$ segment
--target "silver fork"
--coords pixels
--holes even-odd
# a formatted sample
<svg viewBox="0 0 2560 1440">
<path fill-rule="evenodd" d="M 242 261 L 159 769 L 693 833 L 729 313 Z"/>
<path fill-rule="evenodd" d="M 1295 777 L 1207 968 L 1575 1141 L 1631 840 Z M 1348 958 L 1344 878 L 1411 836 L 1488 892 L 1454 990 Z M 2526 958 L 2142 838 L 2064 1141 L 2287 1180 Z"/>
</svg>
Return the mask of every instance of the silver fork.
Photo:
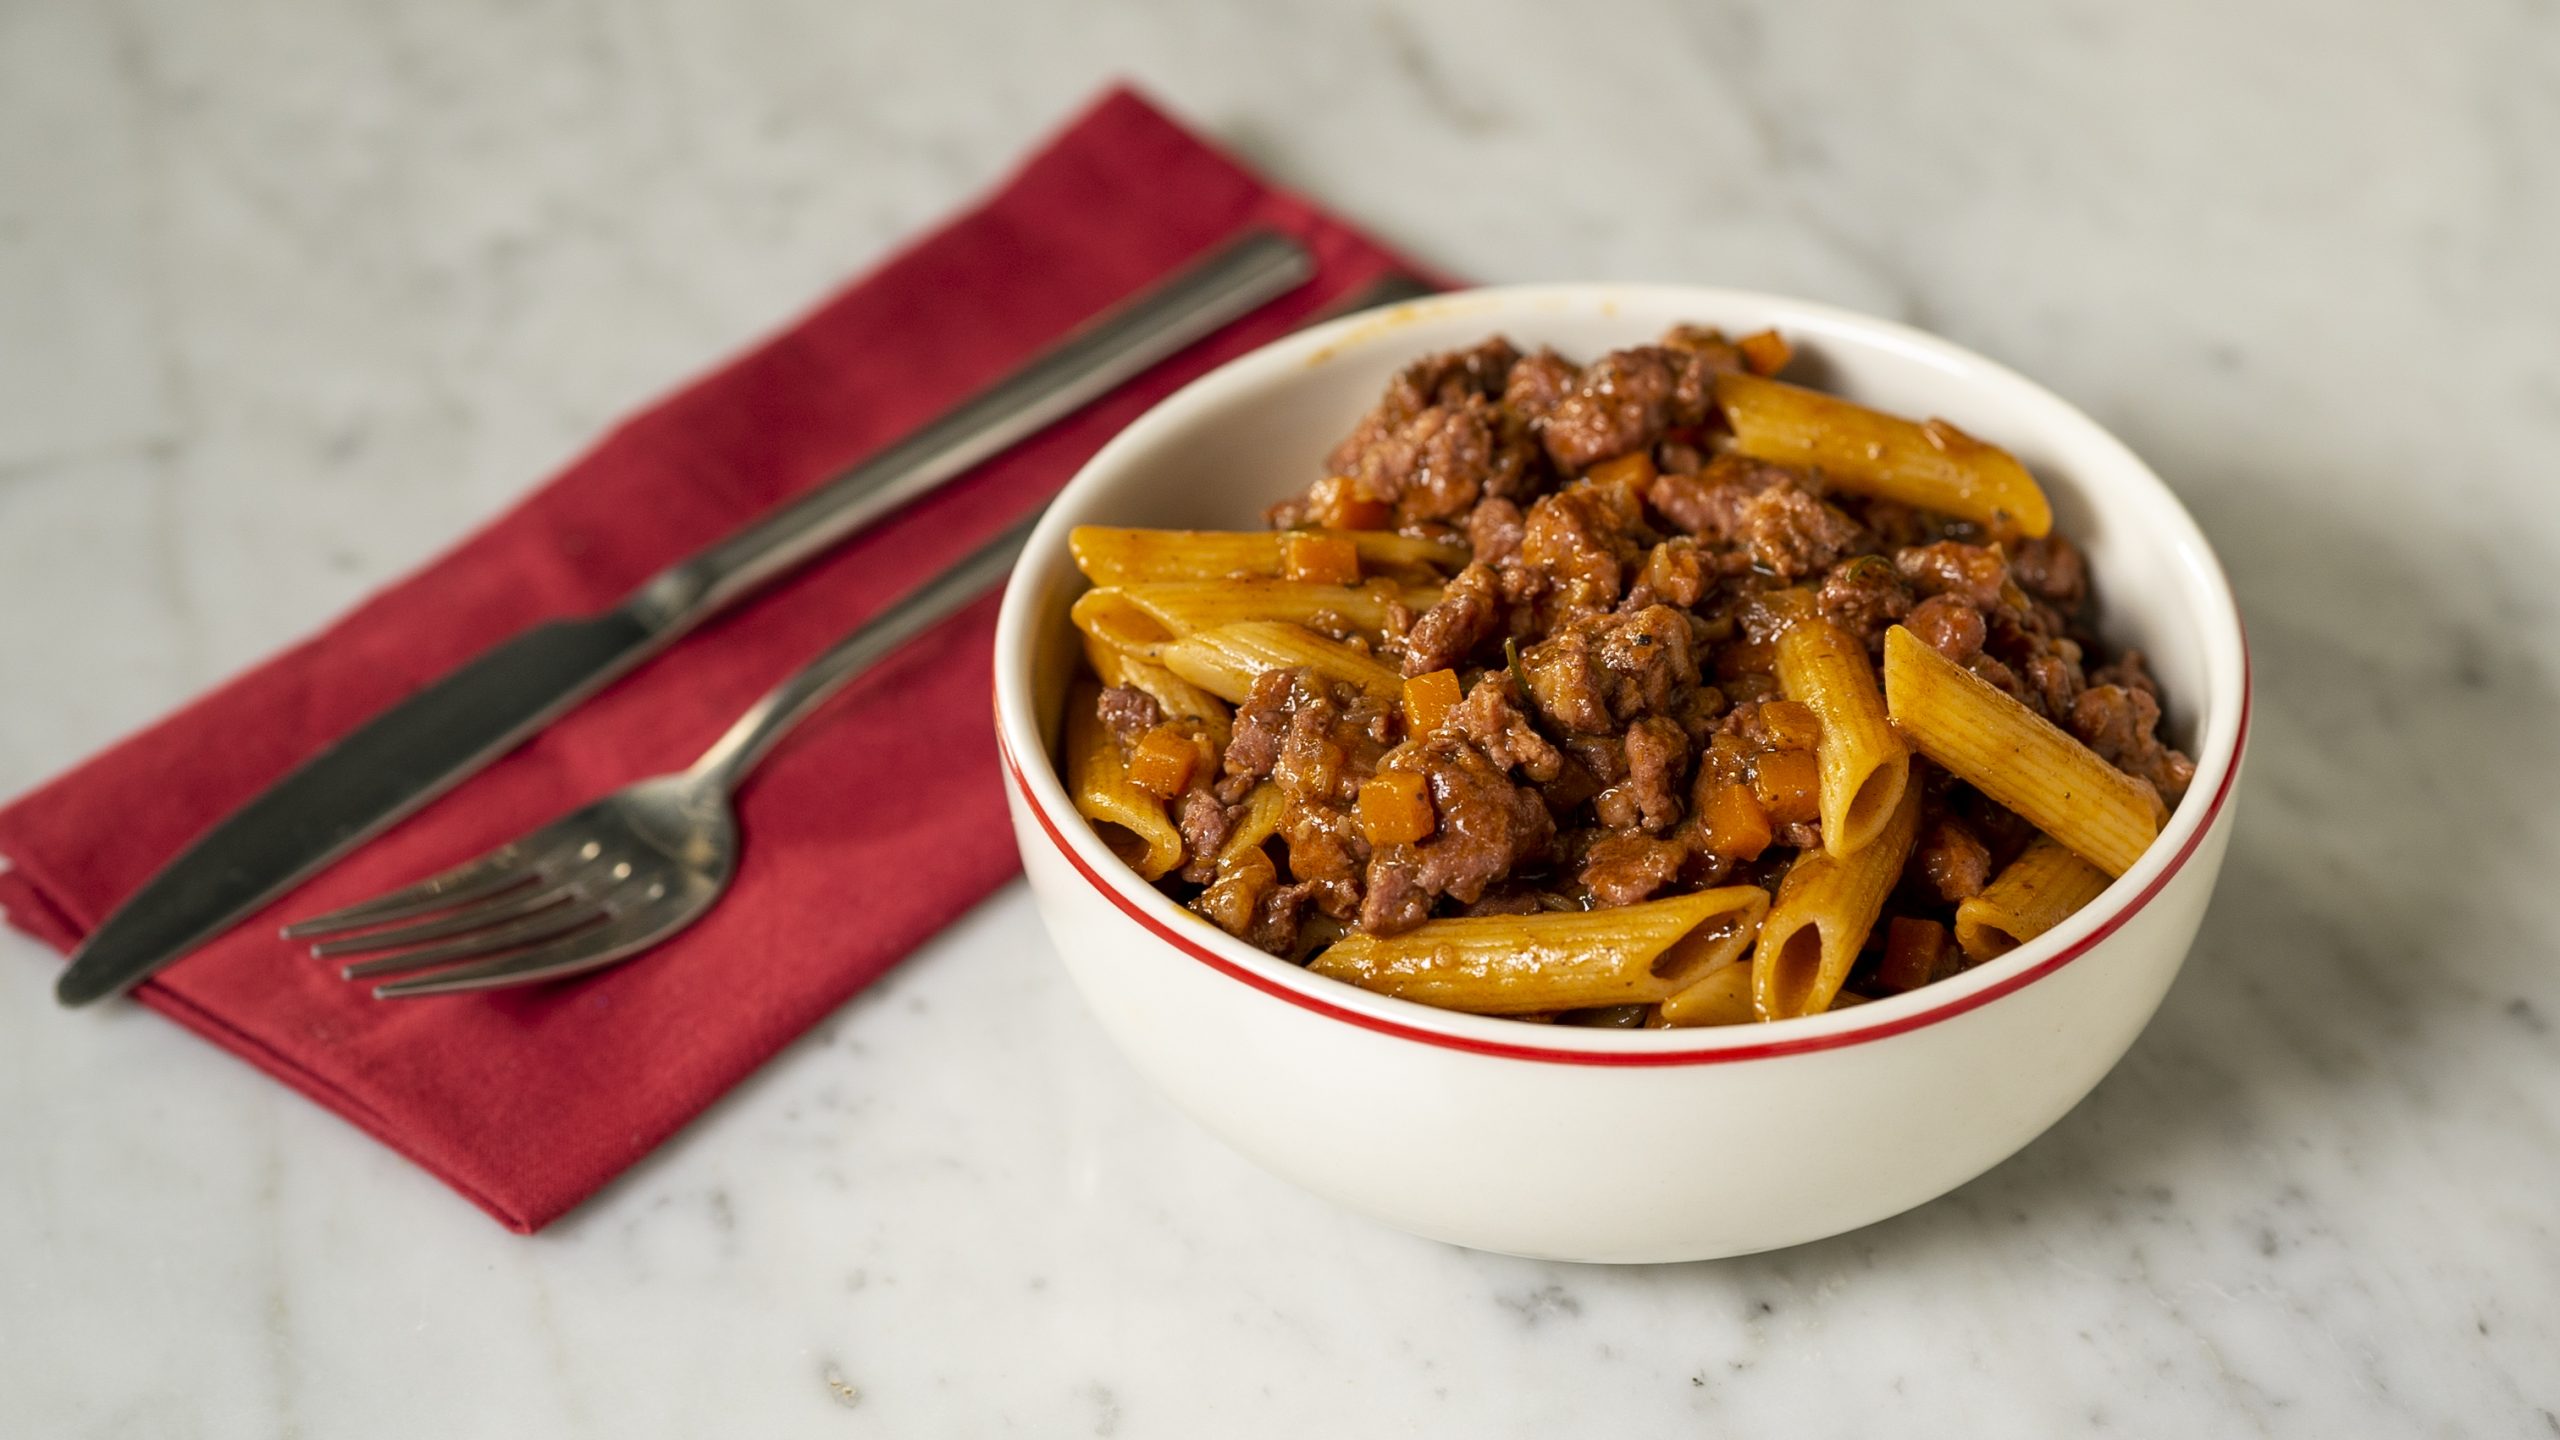
<svg viewBox="0 0 2560 1440">
<path fill-rule="evenodd" d="M 325 960 L 372 954 L 341 969 L 347 979 L 425 971 L 375 987 L 376 997 L 395 998 L 498 988 L 572 975 L 634 956 L 688 926 L 718 901 L 734 871 L 739 835 L 728 797 L 788 730 L 883 657 L 996 584 L 1022 550 L 1036 515 L 893 605 L 761 699 L 687 771 L 641 781 L 487 854 L 411 886 L 284 927 L 287 939 L 316 939 L 312 954 Z M 1316 319 L 1322 320 L 1432 294 L 1434 288 L 1414 276 L 1391 273 Z"/>
<path fill-rule="evenodd" d="M 892 605 L 761 698 L 689 770 L 642 780 L 485 855 L 411 886 L 284 927 L 286 939 L 320 939 L 311 952 L 320 959 L 374 954 L 341 970 L 347 980 L 426 970 L 376 987 L 376 997 L 395 998 L 498 988 L 572 975 L 631 957 L 685 928 L 712 907 L 733 877 L 739 838 L 730 796 L 782 737 L 837 691 L 908 641 L 995 586 L 1021 552 L 1036 514 Z"/>
</svg>

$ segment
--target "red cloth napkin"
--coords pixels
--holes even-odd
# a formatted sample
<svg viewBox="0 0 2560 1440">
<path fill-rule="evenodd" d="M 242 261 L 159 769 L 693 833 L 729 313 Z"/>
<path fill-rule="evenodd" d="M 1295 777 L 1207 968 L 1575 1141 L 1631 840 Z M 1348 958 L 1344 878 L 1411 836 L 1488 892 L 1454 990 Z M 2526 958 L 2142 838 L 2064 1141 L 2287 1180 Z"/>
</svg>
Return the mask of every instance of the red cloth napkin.
<svg viewBox="0 0 2560 1440">
<path fill-rule="evenodd" d="M 1317 280 L 888 521 L 765 597 L 707 626 L 425 811 L 141 988 L 139 998 L 310 1096 L 433 1172 L 516 1231 L 535 1231 L 602 1187 L 758 1065 L 1016 872 L 990 719 L 992 599 L 917 643 L 795 737 L 742 791 L 743 860 L 732 892 L 708 917 L 652 955 L 573 982 L 480 996 L 383 1004 L 275 937 L 281 921 L 344 904 L 458 862 L 632 779 L 685 765 L 763 691 L 861 620 L 1043 502 L 1108 438 L 1175 387 L 1404 266 L 1386 250 L 1195 139 L 1131 92 L 1116 91 L 1074 121 L 992 196 L 751 352 L 632 418 L 498 522 L 300 644 L 0 811 L 0 900 L 13 924 L 66 951 L 189 839 L 327 742 L 484 648 L 543 618 L 603 608 L 657 569 L 911 430 L 1085 320 L 1251 224 L 1302 238 L 1321 262 Z"/>
</svg>

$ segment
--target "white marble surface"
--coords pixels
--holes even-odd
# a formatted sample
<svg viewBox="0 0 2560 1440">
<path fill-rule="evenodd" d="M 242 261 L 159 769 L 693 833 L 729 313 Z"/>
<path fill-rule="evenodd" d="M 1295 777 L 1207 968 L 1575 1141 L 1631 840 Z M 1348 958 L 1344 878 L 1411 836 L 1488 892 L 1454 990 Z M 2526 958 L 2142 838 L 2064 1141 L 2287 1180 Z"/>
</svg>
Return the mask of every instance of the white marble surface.
<svg viewBox="0 0 2560 1440">
<path fill-rule="evenodd" d="M 830 0 L 645 0 L 632 6 L 21 0 L 0 7 L 0 790 L 16 791 L 308 627 L 469 527 L 633 404 L 759 333 L 969 193 L 1111 73 L 1136 74 L 1263 165 L 1452 269 L 1490 278 L 1670 277 L 1786 289 L 1911 318 L 2040 376 L 2127 435 L 2186 495 L 2232 567 L 2258 650 L 2259 748 L 2222 896 L 2187 973 L 2123 1068 L 2039 1144 L 1955 1195 L 1858 1235 L 1735 1263 L 1609 1272 L 1495 1259 L 1385 1233 L 1262 1177 L 1146 1093 L 1079 1014 L 1018 891 L 995 899 L 566 1224 L 517 1239 L 340 1122 L 143 1012 L 55 1013 L 47 956 L 13 935 L 0 952 L 0 1434 L 39 1436 L 1750 1434 L 2532 1435 L 2560 1432 L 2560 589 L 2560 15 L 2547 2 L 2390 7 L 1859 5 L 1546 6 L 1037 4 L 895 8 Z"/>
</svg>

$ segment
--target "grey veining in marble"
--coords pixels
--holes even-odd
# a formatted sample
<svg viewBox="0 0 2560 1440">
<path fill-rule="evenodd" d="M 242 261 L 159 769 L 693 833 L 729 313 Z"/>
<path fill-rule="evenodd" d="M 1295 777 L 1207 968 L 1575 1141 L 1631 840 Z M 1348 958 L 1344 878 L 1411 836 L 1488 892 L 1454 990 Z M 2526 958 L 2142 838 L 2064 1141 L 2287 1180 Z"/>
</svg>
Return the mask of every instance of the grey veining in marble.
<svg viewBox="0 0 2560 1440">
<path fill-rule="evenodd" d="M 2121 1070 L 2022 1156 L 1937 1204 L 1840 1240 L 1721 1265 L 1602 1271 L 1497 1259 L 1401 1238 L 1280 1186 L 1194 1131 L 1127 1073 L 1076 1009 L 1018 890 L 990 902 L 566 1224 L 520 1240 L 335 1119 L 145 1013 L 56 1014 L 37 947 L 0 942 L 0 1433 L 51 1436 L 1746 1434 L 2560 1434 L 2560 265 L 2560 14 L 2548 2 L 2417 6 L 1846 4 L 1476 5 L 846 4 L 839 0 L 645 0 L 621 6 L 20 1 L 0 8 L 0 791 L 20 789 L 281 643 L 466 530 L 638 402 L 762 332 L 968 194 L 1111 74 L 1134 74 L 1266 169 L 1457 271 L 1492 278 L 1651 277 L 1784 289 L 1912 319 L 2040 377 L 2128 437 L 2186 496 L 2232 568 L 2255 644 L 2259 745 L 2222 895 L 2186 974 Z"/>
</svg>

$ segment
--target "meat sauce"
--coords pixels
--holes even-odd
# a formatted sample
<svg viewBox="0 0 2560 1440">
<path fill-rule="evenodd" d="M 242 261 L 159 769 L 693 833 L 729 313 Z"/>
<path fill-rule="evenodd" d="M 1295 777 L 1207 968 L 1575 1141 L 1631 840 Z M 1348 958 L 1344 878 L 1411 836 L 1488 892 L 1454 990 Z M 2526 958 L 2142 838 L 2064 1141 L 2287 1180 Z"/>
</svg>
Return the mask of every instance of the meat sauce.
<svg viewBox="0 0 2560 1440">
<path fill-rule="evenodd" d="M 1773 674 L 1774 637 L 1797 617 L 1821 615 L 1878 653 L 1894 624 L 2056 724 L 2175 807 L 2195 766 L 2160 738 L 2161 696 L 2138 651 L 2108 655 L 2091 629 L 2091 580 L 2082 554 L 2064 535 L 2000 542 L 1973 522 L 1832 489 L 1820 473 L 1735 453 L 1714 401 L 1719 372 L 1771 373 L 1785 362 L 1783 343 L 1681 326 L 1657 343 L 1612 352 L 1584 365 L 1496 338 L 1409 365 L 1329 456 L 1324 477 L 1267 515 L 1276 530 L 1383 529 L 1461 544 L 1469 557 L 1422 612 L 1391 610 L 1385 632 L 1353 641 L 1445 697 L 1422 715 L 1301 669 L 1264 672 L 1169 812 L 1179 824 L 1187 864 L 1163 883 L 1223 927 L 1273 954 L 1298 958 L 1343 929 L 1395 935 L 1436 916 L 1595 909 L 1736 882 L 1774 887 L 1797 852 L 1821 844 L 1812 712 L 1785 699 Z M 1970 787 L 1924 764 L 1921 835 L 1848 990 L 1872 996 L 1927 982 L 1961 964 L 1941 927 L 2028 841 L 2032 828 Z M 1203 891 L 1251 793 L 1270 783 L 1285 802 L 1258 879 Z M 1129 747 L 1160 721 L 1155 702 L 1135 689 L 1104 689 L 1099 718 Z"/>
</svg>

